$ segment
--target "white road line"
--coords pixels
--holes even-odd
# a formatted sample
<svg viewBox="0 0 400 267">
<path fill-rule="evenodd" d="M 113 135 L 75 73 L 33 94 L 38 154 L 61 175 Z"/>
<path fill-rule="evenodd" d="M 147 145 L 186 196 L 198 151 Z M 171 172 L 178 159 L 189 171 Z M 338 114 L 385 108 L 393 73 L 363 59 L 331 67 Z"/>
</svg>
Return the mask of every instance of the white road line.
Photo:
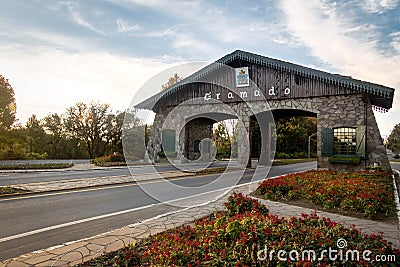
<svg viewBox="0 0 400 267">
<path fill-rule="evenodd" d="M 131 209 L 112 213 L 93 217 L 75 221 L 70 222 L 57 225 L 44 228 L 31 231 L 11 236 L 2 238 L 0 239 L 0 243 L 20 238 L 52 230 L 61 228 L 78 224 L 95 220 L 109 217 L 123 214 L 148 208 L 160 205 L 160 203 L 158 203 Z"/>
<path fill-rule="evenodd" d="M 105 186 L 101 187 L 82 189 L 77 188 L 76 190 L 71 189 L 71 191 L 64 192 L 42 193 L 44 194 L 38 193 L 38 195 L 29 195 L 25 196 L 23 195 L 19 196 L 15 196 L 7 198 L 0 198 L 0 203 L 3 202 L 15 200 L 28 199 L 38 198 L 43 197 L 59 195 L 63 195 L 77 193 L 94 191 L 125 187 L 138 186 L 141 184 L 149 184 L 153 183 L 166 182 L 162 179 L 152 179 L 148 181 L 143 180 L 139 181 L 135 181 L 131 183 L 127 184 L 117 185 L 119 184 Z M 166 180 L 176 180 L 191 179 L 198 178 L 198 176 L 185 176 L 183 177 L 169 178 Z M 202 177 L 211 176 L 216 174 L 209 174 L 207 175 L 202 175 Z"/>
<path fill-rule="evenodd" d="M 227 188 L 218 189 L 197 194 L 168 201 L 161 203 L 153 204 L 135 208 L 116 212 L 108 214 L 102 215 L 70 222 L 52 226 L 27 232 L 11 236 L 5 237 L 0 239 L 0 243 L 20 238 L 25 237 L 44 232 L 61 228 L 78 224 L 95 220 L 123 214 L 136 211 L 154 207 L 164 204 L 167 204 L 183 200 L 200 196 L 221 191 L 233 188 L 231 187 L 225 187 Z M 239 185 L 243 187 L 243 184 Z"/>
<path fill-rule="evenodd" d="M 116 212 L 97 216 L 89 218 L 79 220 L 65 223 L 48 227 L 27 232 L 11 236 L 0 238 L 0 243 L 20 238 L 25 237 L 44 232 L 57 229 L 74 225 L 95 220 L 123 214 L 136 211 L 154 207 L 164 204 L 168 204 L 200 196 L 225 190 L 226 191 L 230 190 L 238 186 L 243 186 L 251 184 L 252 182 L 242 184 L 223 188 L 205 192 L 185 197 L 170 200 L 165 202 L 153 204 L 135 208 L 130 209 Z M 180 177 L 173 180 L 175 180 L 195 178 L 196 177 Z M 131 186 L 137 186 L 137 184 L 132 185 L 123 185 L 118 187 Z M 147 183 L 156 183 L 161 181 L 150 181 Z M 89 189 L 87 190 L 82 190 L 84 191 L 99 190 L 97 189 Z M 65 193 L 54 193 L 54 195 L 59 194 L 66 194 Z M 205 176 L 209 176 L 214 174 L 204 175 Z M 115 188 L 114 186 L 109 188 Z"/>
</svg>

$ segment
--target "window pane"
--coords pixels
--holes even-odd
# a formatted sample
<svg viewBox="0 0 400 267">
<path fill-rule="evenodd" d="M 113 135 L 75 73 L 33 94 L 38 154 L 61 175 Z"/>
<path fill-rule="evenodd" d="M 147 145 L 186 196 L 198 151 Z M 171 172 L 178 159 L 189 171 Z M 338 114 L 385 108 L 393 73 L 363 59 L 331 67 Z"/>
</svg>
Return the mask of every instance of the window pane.
<svg viewBox="0 0 400 267">
<path fill-rule="evenodd" d="M 355 155 L 356 153 L 356 129 L 354 128 L 342 127 L 344 128 L 335 128 L 334 131 L 334 154 L 339 155 Z"/>
</svg>

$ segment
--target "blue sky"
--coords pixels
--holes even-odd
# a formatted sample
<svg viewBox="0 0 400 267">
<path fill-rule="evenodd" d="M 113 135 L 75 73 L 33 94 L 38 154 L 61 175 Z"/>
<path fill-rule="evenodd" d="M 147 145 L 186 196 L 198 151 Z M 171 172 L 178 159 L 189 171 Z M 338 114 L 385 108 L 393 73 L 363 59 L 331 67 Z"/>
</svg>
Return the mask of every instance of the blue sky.
<svg viewBox="0 0 400 267">
<path fill-rule="evenodd" d="M 22 124 L 33 114 L 42 117 L 52 112 L 63 113 L 67 107 L 79 101 L 88 102 L 92 100 L 109 103 L 115 111 L 127 108 L 136 91 L 151 77 L 161 71 L 178 64 L 197 61 L 213 61 L 237 49 L 243 50 L 331 72 L 338 73 L 400 89 L 400 0 L 309 1 L 287 0 L 245 1 L 131 0 L 63 1 L 38 0 L 2 0 L 0 12 L 0 74 L 8 78 L 15 91 L 17 103 L 17 117 Z M 393 108 L 388 114 L 376 114 L 382 135 L 389 134 L 394 125 L 400 122 L 400 91 L 397 91 Z"/>
</svg>

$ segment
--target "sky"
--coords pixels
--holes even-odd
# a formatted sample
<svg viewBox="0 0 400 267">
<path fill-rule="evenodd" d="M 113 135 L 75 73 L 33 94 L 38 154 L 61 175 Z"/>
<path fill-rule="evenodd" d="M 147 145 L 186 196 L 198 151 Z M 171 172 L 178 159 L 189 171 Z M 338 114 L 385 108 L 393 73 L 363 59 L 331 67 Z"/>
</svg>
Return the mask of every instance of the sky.
<svg viewBox="0 0 400 267">
<path fill-rule="evenodd" d="M 338 1 L 310 0 L 306 1 L 286 0 L 245 1 L 241 0 L 106 0 L 84 1 L 22 0 L 1 0 L 0 17 L 0 74 L 7 78 L 14 89 L 19 123 L 24 124 L 33 113 L 40 118 L 55 112 L 61 114 L 69 107 L 80 101 L 87 103 L 93 100 L 109 104 L 115 112 L 127 109 L 136 91 L 154 75 L 179 64 L 202 61 L 211 62 L 238 49 L 314 68 L 396 88 L 393 108 L 386 114 L 375 113 L 382 136 L 387 136 L 400 119 L 400 0 L 366 0 Z"/>
</svg>

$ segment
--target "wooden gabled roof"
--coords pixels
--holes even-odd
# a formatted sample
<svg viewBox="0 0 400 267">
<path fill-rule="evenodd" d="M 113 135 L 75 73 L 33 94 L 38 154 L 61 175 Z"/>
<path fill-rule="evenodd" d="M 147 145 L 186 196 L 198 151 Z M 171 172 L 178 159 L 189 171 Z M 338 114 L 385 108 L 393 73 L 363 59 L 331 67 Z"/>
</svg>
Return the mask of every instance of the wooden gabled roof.
<svg viewBox="0 0 400 267">
<path fill-rule="evenodd" d="M 138 104 L 134 107 L 141 109 L 152 109 L 157 102 L 182 89 L 186 84 L 201 80 L 201 78 L 225 65 L 228 65 L 236 60 L 240 60 L 259 65 L 265 66 L 279 70 L 290 72 L 304 77 L 318 80 L 324 82 L 349 88 L 361 93 L 366 93 L 370 96 L 371 104 L 384 109 L 389 109 L 392 107 L 394 92 L 395 89 L 381 85 L 351 78 L 351 77 L 334 74 L 306 67 L 292 63 L 270 58 L 244 51 L 237 50 L 210 64 L 165 90 L 160 92 Z"/>
</svg>

